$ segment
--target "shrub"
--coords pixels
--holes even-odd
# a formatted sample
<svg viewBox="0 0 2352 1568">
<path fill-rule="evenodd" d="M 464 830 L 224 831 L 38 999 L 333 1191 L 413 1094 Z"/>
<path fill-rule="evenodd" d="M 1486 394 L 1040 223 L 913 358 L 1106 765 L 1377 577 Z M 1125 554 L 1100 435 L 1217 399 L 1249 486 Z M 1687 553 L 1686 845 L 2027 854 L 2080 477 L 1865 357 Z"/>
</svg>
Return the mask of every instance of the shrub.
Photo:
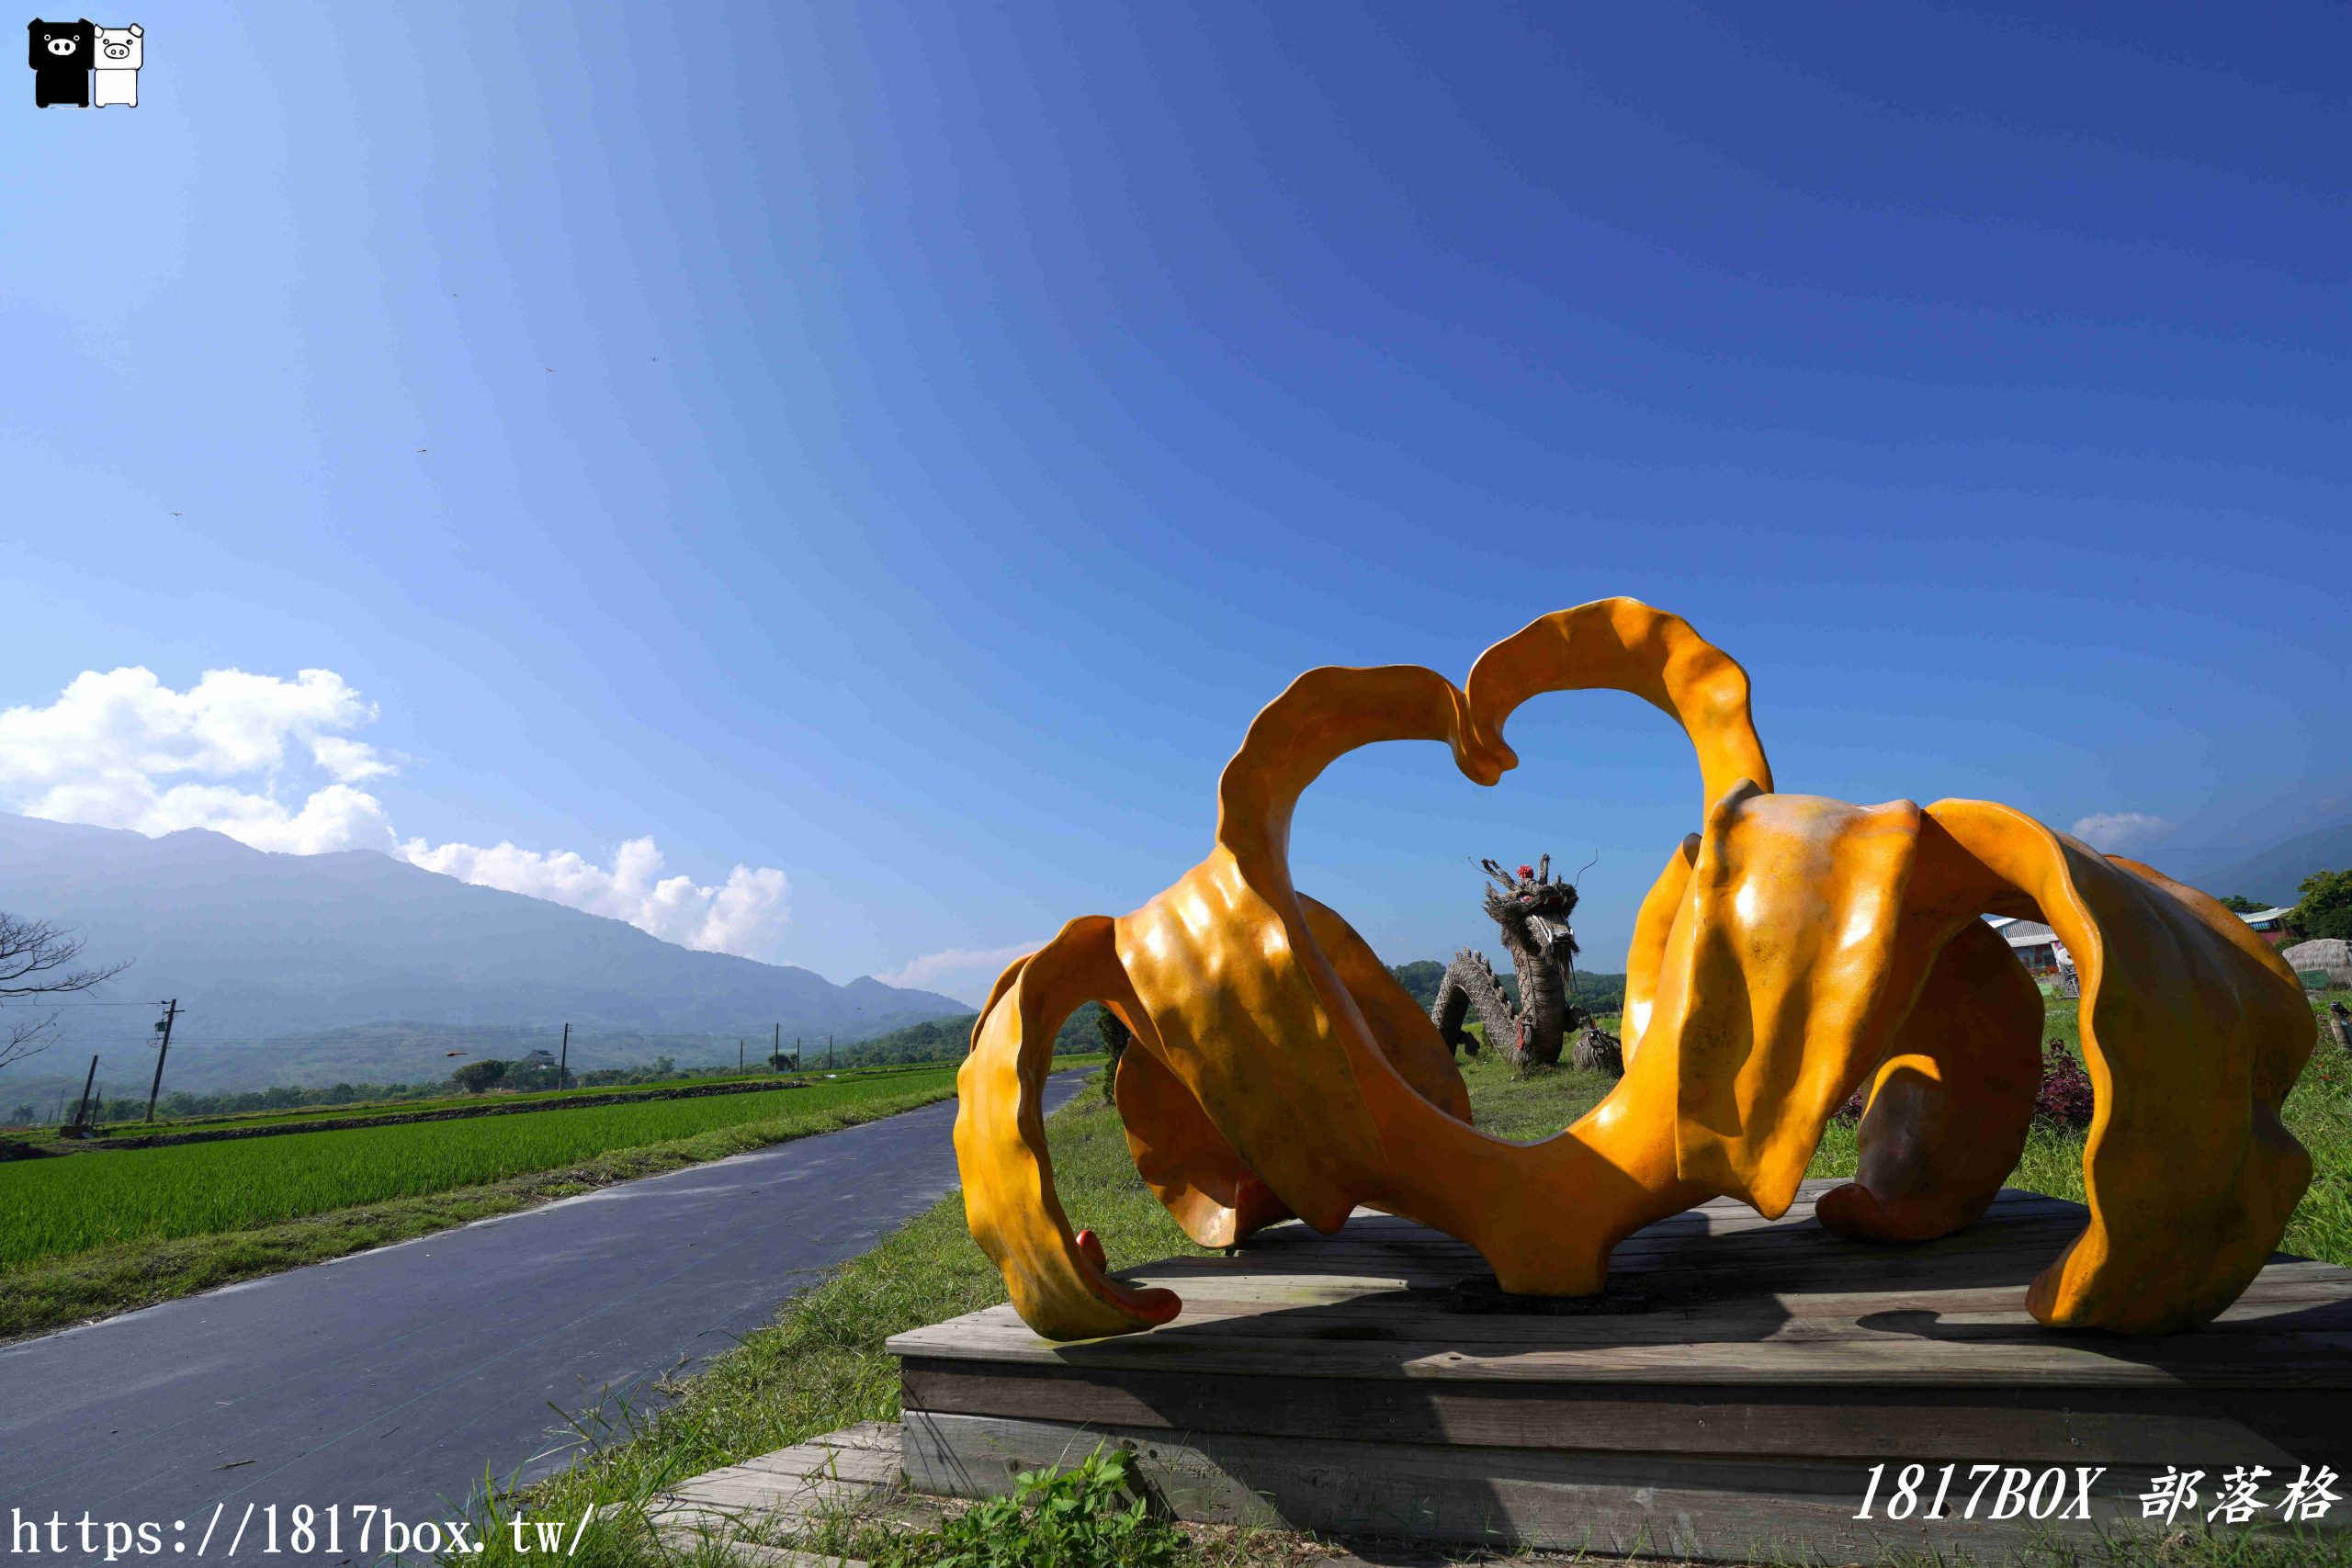
<svg viewBox="0 0 2352 1568">
<path fill-rule="evenodd" d="M 987 1500 L 942 1525 L 936 1538 L 907 1540 L 903 1561 L 940 1568 L 1174 1568 L 1183 1555 L 1183 1537 L 1149 1510 L 1132 1456 L 1123 1450 L 1098 1449 L 1076 1468 L 1066 1471 L 1037 1470 L 1017 1475 L 1013 1495 Z"/>
<path fill-rule="evenodd" d="M 451 1075 L 451 1079 L 469 1093 L 484 1092 L 501 1081 L 506 1075 L 508 1064 L 503 1060 L 490 1059 L 467 1064 L 454 1070 Z"/>
<path fill-rule="evenodd" d="M 2057 1038 L 2048 1040 L 2043 1056 L 2042 1076 L 2035 1103 L 2035 1119 L 2068 1127 L 2086 1127 L 2090 1122 L 2095 1103 L 2094 1088 L 2082 1063 Z"/>
</svg>

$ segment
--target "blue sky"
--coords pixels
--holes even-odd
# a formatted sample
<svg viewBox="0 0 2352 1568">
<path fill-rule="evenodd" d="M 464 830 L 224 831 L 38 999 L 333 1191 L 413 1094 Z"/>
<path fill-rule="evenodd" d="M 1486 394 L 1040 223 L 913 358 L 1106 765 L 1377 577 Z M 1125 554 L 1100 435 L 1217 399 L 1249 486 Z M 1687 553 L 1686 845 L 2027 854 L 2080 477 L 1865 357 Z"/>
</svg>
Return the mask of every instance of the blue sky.
<svg viewBox="0 0 2352 1568">
<path fill-rule="evenodd" d="M 2346 645 L 2352 117 L 2342 79 L 2352 13 L 2293 4 L 2205 16 L 2142 7 L 1200 7 L 184 5 L 124 17 L 147 28 L 138 108 L 35 110 L 26 72 L 0 130 L 0 462 L 10 476 L 11 656 L 1 668 L 0 806 L 154 829 L 203 820 L 276 848 L 376 847 L 843 979 L 865 971 L 977 996 L 1006 954 L 1078 913 L 1131 908 L 1204 851 L 1216 773 L 1255 710 L 1309 665 L 1419 661 L 1451 673 L 1537 613 L 1617 592 L 1677 610 L 1748 665 L 1781 786 L 1854 800 L 1989 796 L 2151 854 L 2267 840 L 2347 808 Z M 1433 746 L 1347 759 L 1301 808 L 1297 875 L 1398 961 L 1487 943 L 1473 858 L 1584 860 L 1586 962 L 1617 968 L 1636 898 L 1698 811 L 1695 767 L 1668 721 L 1625 696 L 1555 696 L 1514 721 L 1521 771 L 1480 792 Z"/>
</svg>

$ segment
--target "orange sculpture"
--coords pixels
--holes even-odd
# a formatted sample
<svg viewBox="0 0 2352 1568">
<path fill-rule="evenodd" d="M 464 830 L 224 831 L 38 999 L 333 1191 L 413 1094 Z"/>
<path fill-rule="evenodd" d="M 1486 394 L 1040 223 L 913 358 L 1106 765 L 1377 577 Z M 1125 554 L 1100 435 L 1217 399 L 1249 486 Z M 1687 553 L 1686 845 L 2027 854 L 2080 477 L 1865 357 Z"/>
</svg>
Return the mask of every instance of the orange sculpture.
<svg viewBox="0 0 2352 1568">
<path fill-rule="evenodd" d="M 2038 916 L 2078 955 L 2082 1049 L 2098 1100 L 2083 1160 L 2089 1223 L 2029 1289 L 2029 1308 L 2044 1324 L 2162 1333 L 2206 1322 L 2233 1302 L 2274 1250 L 2311 1170 L 2278 1111 L 2316 1037 L 2298 980 L 2235 914 L 2144 865 L 2095 851 L 2006 807 L 1967 800 L 1863 806 L 1774 792 L 1741 667 L 1676 616 L 1615 598 L 1544 616 L 1482 654 L 1463 688 L 1419 666 L 1311 670 L 1259 715 L 1221 779 L 1214 849 L 1171 887 L 1125 918 L 1082 917 L 1001 975 L 975 1028 L 955 1134 L 970 1226 L 1032 1327 L 1056 1339 L 1119 1334 L 1169 1320 L 1179 1299 L 1111 1278 L 1092 1235 L 1075 1232 L 1055 1195 L 1041 1099 L 1057 1028 L 1084 1000 L 1102 1001 L 1133 1031 L 1114 1089 L 1139 1173 L 1196 1242 L 1225 1247 L 1291 1215 L 1329 1233 L 1361 1203 L 1430 1224 L 1475 1246 L 1510 1292 L 1586 1295 L 1602 1288 L 1612 1247 L 1635 1229 L 1723 1193 L 1776 1218 L 1790 1205 L 1829 1116 L 1866 1084 L 1857 1179 L 1819 1201 L 1822 1223 L 1848 1235 L 1906 1242 L 1951 1234 L 1981 1217 L 2024 1147 L 2039 1075 L 2040 994 L 1981 914 Z M 1627 969 L 1623 1080 L 1602 1102 L 1556 1137 L 1521 1145 L 1476 1131 L 1452 1055 L 1422 1010 L 1344 920 L 1293 886 L 1285 851 L 1295 800 L 1336 757 L 1377 740 L 1442 740 L 1469 779 L 1490 785 L 1517 762 L 1502 734 L 1518 705 L 1541 693 L 1595 688 L 1632 691 L 1678 719 L 1697 749 L 1704 826 L 1673 852 L 1638 912 Z"/>
</svg>

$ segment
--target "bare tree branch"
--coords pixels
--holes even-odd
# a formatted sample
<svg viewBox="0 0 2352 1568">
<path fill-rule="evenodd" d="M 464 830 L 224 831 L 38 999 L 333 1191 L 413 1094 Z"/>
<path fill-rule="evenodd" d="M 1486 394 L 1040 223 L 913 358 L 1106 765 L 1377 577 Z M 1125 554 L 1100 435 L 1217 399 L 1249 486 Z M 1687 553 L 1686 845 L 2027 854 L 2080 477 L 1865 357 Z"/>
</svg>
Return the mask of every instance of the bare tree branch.
<svg viewBox="0 0 2352 1568">
<path fill-rule="evenodd" d="M 51 1013 L 45 1018 L 36 1021 L 12 1022 L 7 1029 L 6 1038 L 0 1040 L 0 1067 L 45 1050 L 51 1042 L 47 1037 L 57 1022 L 57 1014 Z"/>
<path fill-rule="evenodd" d="M 86 991 L 104 983 L 130 966 L 128 960 L 107 967 L 72 968 L 84 951 L 84 940 L 49 920 L 26 919 L 0 911 L 0 1004 L 33 998 Z M 40 1019 L 12 1018 L 0 1036 L 0 1068 L 46 1049 L 59 1018 L 53 1011 Z"/>
</svg>

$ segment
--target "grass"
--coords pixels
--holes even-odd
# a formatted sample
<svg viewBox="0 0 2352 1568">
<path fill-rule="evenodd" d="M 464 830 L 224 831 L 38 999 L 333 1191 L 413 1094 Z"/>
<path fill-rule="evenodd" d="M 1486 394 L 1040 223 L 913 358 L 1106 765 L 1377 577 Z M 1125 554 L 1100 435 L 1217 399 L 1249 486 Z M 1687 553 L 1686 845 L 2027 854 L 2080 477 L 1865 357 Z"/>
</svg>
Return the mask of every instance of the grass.
<svg viewBox="0 0 2352 1568">
<path fill-rule="evenodd" d="M 6 1165 L 0 1168 L 0 1233 L 27 1248 L 73 1235 L 99 1240 L 67 1254 L 28 1252 L 28 1260 L 0 1266 L 0 1338 L 15 1337 L 383 1245 L 595 1189 L 896 1113 L 951 1095 L 953 1074 L 943 1067 L 925 1078 L 854 1081 L 775 1097 L 741 1096 L 310 1134 Z M 749 1105 L 758 1115 L 698 1122 L 653 1113 Z M 416 1145 L 401 1153 L 401 1137 L 423 1134 L 447 1157 L 438 1167 L 424 1163 Z M 256 1190 L 250 1181 L 256 1155 L 274 1162 L 277 1190 Z M 548 1130 L 526 1132 L 529 1159 L 501 1136 L 514 1126 L 545 1122 Z M 143 1224 L 108 1217 L 106 1201 L 140 1206 Z M 229 1223 L 192 1235 L 190 1224 L 209 1215 Z M 321 1201 L 328 1189 L 346 1201 L 338 1205 Z M 392 1169 L 370 1168 L 388 1154 Z"/>
</svg>

